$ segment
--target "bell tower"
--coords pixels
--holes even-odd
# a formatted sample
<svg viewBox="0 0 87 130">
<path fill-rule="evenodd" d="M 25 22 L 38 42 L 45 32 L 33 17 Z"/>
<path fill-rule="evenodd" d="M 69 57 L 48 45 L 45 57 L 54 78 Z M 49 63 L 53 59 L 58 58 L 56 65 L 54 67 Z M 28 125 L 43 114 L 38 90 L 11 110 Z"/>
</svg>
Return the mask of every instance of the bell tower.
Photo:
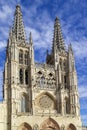
<svg viewBox="0 0 87 130">
<path fill-rule="evenodd" d="M 26 42 L 26 39 L 25 34 L 23 21 L 21 9 L 19 5 L 18 6 L 17 4 L 16 9 L 14 16 L 14 22 L 12 27 L 10 30 L 8 42 L 7 47 L 6 59 L 4 73 L 4 98 L 7 103 L 7 119 L 8 129 L 6 130 L 11 130 L 11 126 L 13 121 L 13 116 L 17 115 L 17 113 L 22 114 L 25 112 L 32 112 L 32 93 L 31 84 L 32 86 L 31 80 L 33 68 L 34 62 L 34 58 L 33 43 L 31 33 L 30 34 L 29 43 Z M 31 66 L 32 64 L 32 68 Z"/>
<path fill-rule="evenodd" d="M 70 114 L 79 115 L 79 103 L 77 85 L 77 76 L 75 67 L 75 63 L 74 56 L 71 44 L 69 45 L 68 50 L 68 52 L 65 47 L 65 46 L 61 29 L 60 23 L 58 17 L 56 17 L 54 25 L 54 31 L 53 42 L 51 54 L 48 54 L 47 52 L 47 59 L 46 57 L 47 64 L 54 65 L 55 70 L 56 82 L 56 91 L 57 89 L 56 93 L 57 99 L 58 113 L 61 113 L 63 115 Z"/>
</svg>

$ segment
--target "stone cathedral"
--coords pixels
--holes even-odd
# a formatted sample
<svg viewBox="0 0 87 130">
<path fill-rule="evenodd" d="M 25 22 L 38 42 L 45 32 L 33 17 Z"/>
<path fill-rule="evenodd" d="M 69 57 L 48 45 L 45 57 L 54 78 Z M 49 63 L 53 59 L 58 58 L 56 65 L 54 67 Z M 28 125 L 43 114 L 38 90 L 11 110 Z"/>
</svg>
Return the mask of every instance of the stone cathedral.
<svg viewBox="0 0 87 130">
<path fill-rule="evenodd" d="M 66 50 L 64 42 L 60 25 L 59 19 L 56 17 L 54 24 L 54 31 L 52 49 L 49 54 L 47 51 L 46 62 L 45 64 L 37 63 L 35 63 L 34 56 L 34 52 L 32 36 L 31 31 L 30 33 L 29 42 L 27 42 L 25 36 L 24 25 L 22 16 L 21 7 L 17 4 L 14 16 L 14 22 L 12 27 L 10 30 L 6 51 L 6 60 L 4 68 L 3 79 L 3 100 L 0 104 L 0 129 L 3 130 L 82 130 L 82 124 L 80 114 L 80 109 L 78 89 L 77 82 L 77 76 L 73 51 L 71 45 L 68 46 L 68 50 Z"/>
</svg>

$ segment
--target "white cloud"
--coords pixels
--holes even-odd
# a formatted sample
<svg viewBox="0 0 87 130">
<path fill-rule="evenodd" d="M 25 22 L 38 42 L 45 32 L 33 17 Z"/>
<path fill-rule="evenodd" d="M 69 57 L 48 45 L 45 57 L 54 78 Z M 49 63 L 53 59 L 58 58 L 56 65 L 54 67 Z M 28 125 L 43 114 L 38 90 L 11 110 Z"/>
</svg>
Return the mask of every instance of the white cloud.
<svg viewBox="0 0 87 130">
<path fill-rule="evenodd" d="M 87 114 L 85 115 L 83 115 L 81 116 L 83 121 L 84 121 L 83 123 L 83 127 L 84 125 L 87 126 Z"/>
<path fill-rule="evenodd" d="M 4 40 L 2 41 L 0 41 L 0 50 L 4 49 L 6 46 L 6 41 Z"/>
<path fill-rule="evenodd" d="M 87 86 L 79 86 L 79 88 L 80 98 L 87 98 Z"/>
<path fill-rule="evenodd" d="M 3 69 L 4 68 L 0 67 L 0 93 L 1 91 L 2 93 L 2 89 L 3 79 Z M 1 96 L 1 93 L 0 94 Z"/>
<path fill-rule="evenodd" d="M 1 9 L 0 10 L 0 18 L 1 20 L 5 20 L 10 14 L 11 16 L 12 10 L 12 8 L 7 5 L 3 5 Z"/>
</svg>

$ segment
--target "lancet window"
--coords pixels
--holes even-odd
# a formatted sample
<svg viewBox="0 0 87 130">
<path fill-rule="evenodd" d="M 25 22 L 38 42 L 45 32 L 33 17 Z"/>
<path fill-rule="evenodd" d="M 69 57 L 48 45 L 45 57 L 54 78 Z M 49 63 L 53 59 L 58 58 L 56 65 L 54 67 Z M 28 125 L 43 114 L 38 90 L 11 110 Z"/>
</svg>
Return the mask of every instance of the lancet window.
<svg viewBox="0 0 87 130">
<path fill-rule="evenodd" d="M 64 82 L 65 90 L 67 87 L 67 79 L 65 75 L 64 77 Z"/>
<path fill-rule="evenodd" d="M 65 100 L 65 113 L 68 114 L 69 114 L 70 110 L 68 109 L 70 108 L 69 99 L 67 97 Z"/>
<path fill-rule="evenodd" d="M 19 63 L 22 64 L 23 64 L 23 51 L 21 49 L 19 52 Z"/>
<path fill-rule="evenodd" d="M 23 69 L 20 69 L 19 72 L 19 76 L 20 84 L 23 84 L 23 76 L 24 78 L 23 73 Z"/>
<path fill-rule="evenodd" d="M 25 55 L 25 65 L 28 65 L 28 52 L 26 50 Z"/>
<path fill-rule="evenodd" d="M 26 99 L 24 95 L 22 95 L 21 100 L 21 112 L 26 112 Z"/>
<path fill-rule="evenodd" d="M 29 82 L 29 76 L 27 68 L 25 71 L 25 84 L 27 85 Z"/>
</svg>

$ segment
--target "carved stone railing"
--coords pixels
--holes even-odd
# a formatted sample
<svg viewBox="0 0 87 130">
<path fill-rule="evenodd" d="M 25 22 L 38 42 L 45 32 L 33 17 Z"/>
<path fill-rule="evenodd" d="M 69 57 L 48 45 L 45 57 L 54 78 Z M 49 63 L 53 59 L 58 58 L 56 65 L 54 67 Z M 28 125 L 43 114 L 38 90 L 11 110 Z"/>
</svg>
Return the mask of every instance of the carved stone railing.
<svg viewBox="0 0 87 130">
<path fill-rule="evenodd" d="M 45 63 L 35 63 L 36 68 L 45 68 L 50 69 L 54 69 L 54 66 L 53 65 L 49 65 Z"/>
</svg>

